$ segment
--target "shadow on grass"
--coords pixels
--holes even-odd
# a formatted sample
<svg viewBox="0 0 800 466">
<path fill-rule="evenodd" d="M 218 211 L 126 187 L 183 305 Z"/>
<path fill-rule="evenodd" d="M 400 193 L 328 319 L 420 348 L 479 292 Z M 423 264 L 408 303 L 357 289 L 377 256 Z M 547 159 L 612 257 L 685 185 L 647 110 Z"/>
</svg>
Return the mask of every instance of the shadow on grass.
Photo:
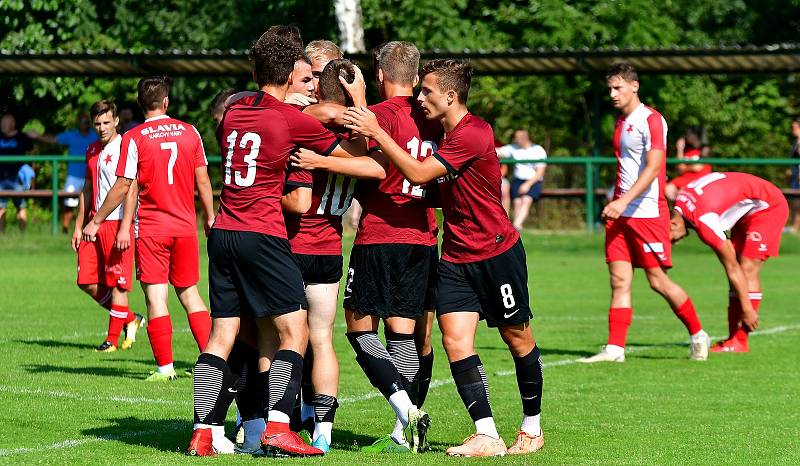
<svg viewBox="0 0 800 466">
<path fill-rule="evenodd" d="M 569 355 L 581 357 L 592 355 L 596 353 L 590 351 L 554 348 L 540 348 L 540 352 L 542 356 Z M 494 351 L 499 351 L 508 354 L 508 348 L 504 345 L 500 345 L 498 346 L 476 346 L 475 348 L 477 352 Z"/>
<path fill-rule="evenodd" d="M 30 365 L 22 366 L 23 369 L 31 373 L 56 373 L 86 375 L 112 377 L 122 377 L 138 379 L 143 379 L 148 375 L 141 371 L 135 371 L 109 366 L 90 366 L 80 367 L 60 366 L 45 364 L 39 365 Z"/>
<path fill-rule="evenodd" d="M 15 340 L 15 342 L 33 346 L 39 346 L 47 348 L 62 348 L 85 349 L 93 349 L 97 346 L 87 343 L 82 343 L 54 340 Z"/>
<path fill-rule="evenodd" d="M 332 434 L 333 442 L 332 449 L 347 451 L 357 451 L 361 448 L 370 445 L 380 438 L 353 432 L 352 431 L 334 428 Z M 440 451 L 442 452 L 451 445 L 445 443 L 428 441 L 431 451 L 435 452 Z"/>
<path fill-rule="evenodd" d="M 107 418 L 108 426 L 82 430 L 82 434 L 109 441 L 117 441 L 136 446 L 142 446 L 166 452 L 181 452 L 187 447 L 192 431 L 192 424 L 191 419 L 141 419 L 133 417 Z"/>
</svg>

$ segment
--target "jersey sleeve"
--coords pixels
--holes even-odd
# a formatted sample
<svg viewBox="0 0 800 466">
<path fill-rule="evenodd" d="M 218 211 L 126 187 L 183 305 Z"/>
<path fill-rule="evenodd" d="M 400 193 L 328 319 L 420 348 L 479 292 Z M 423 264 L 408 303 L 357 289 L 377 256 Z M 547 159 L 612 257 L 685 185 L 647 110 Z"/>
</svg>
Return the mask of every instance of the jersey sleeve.
<svg viewBox="0 0 800 466">
<path fill-rule="evenodd" d="M 389 134 L 392 135 L 393 126 L 391 120 L 387 118 L 382 108 L 383 107 L 374 107 L 369 109 L 374 112 L 377 120 L 380 127 Z M 368 151 L 370 152 L 381 149 L 377 142 L 373 139 L 368 139 Z"/>
<path fill-rule="evenodd" d="M 433 153 L 434 157 L 445 166 L 449 174 L 455 175 L 459 173 L 467 164 L 476 159 L 482 154 L 483 149 L 480 145 L 481 138 L 477 135 L 470 135 L 468 132 L 462 131 L 445 140 L 444 144 L 438 150 Z"/>
<path fill-rule="evenodd" d="M 306 148 L 325 156 L 329 155 L 339 144 L 341 141 L 334 133 L 327 129 L 318 121 L 312 117 L 298 111 L 286 115 L 293 143 L 301 147 Z"/>
<path fill-rule="evenodd" d="M 645 136 L 645 151 L 657 150 L 666 151 L 666 128 L 662 116 L 657 113 L 652 113 L 648 116 L 647 121 L 648 131 Z"/>
<path fill-rule="evenodd" d="M 709 212 L 700 216 L 696 222 L 695 228 L 700 239 L 715 250 L 720 250 L 727 239 L 724 230 L 721 225 L 719 215 L 713 212 Z"/>
<path fill-rule="evenodd" d="M 208 165 L 208 164 L 204 148 L 203 140 L 198 131 L 193 125 L 192 128 L 197 137 L 197 146 L 194 154 L 195 164 L 195 168 L 203 167 Z"/>
<path fill-rule="evenodd" d="M 138 147 L 134 139 L 125 134 L 121 142 L 121 149 L 119 160 L 116 171 L 116 176 L 120 177 L 124 177 L 128 179 L 136 179 L 138 166 Z"/>
<path fill-rule="evenodd" d="M 287 172 L 287 176 L 286 185 L 293 187 L 302 187 L 311 188 L 313 185 L 313 179 L 312 172 L 309 170 L 294 168 L 290 167 Z"/>
</svg>

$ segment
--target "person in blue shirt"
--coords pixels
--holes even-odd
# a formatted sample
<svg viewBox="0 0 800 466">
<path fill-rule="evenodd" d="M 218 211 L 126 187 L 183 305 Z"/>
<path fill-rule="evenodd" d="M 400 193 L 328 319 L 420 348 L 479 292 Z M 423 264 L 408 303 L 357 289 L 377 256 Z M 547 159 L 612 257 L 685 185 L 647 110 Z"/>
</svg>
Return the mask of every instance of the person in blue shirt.
<svg viewBox="0 0 800 466">
<path fill-rule="evenodd" d="M 18 156 L 27 154 L 32 148 L 31 142 L 27 135 L 17 129 L 15 116 L 10 113 L 5 113 L 0 120 L 0 157 L 7 156 Z M 0 163 L 0 190 L 21 191 L 29 189 L 20 179 L 20 173 L 27 167 L 26 173 L 32 167 L 21 162 Z M 24 232 L 27 220 L 26 198 L 14 198 L 14 203 L 17 209 L 17 219 L 20 232 Z M 5 231 L 5 216 L 8 199 L 0 199 L 0 233 Z"/>
</svg>

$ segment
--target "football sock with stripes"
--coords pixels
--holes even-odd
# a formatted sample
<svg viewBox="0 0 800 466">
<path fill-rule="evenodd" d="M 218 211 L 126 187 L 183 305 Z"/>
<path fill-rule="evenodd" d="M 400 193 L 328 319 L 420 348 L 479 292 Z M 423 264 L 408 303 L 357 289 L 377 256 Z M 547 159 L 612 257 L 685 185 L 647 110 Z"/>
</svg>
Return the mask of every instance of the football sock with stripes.
<svg viewBox="0 0 800 466">
<path fill-rule="evenodd" d="M 226 361 L 220 357 L 209 353 L 202 353 L 198 358 L 193 371 L 194 387 L 194 423 L 215 426 L 223 426 L 226 417 L 227 411 L 235 396 L 235 387 L 239 377 L 232 373 Z"/>
<path fill-rule="evenodd" d="M 249 420 L 262 419 L 263 412 L 261 398 L 262 391 L 258 371 L 258 350 L 240 341 L 236 341 L 228 359 L 228 365 L 231 371 L 238 376 L 239 380 L 234 388 L 237 392 L 235 397 L 238 410 L 243 422 Z"/>
<path fill-rule="evenodd" d="M 123 327 L 126 322 L 128 317 L 131 312 L 128 306 L 118 305 L 112 304 L 111 309 L 109 312 L 109 319 L 107 336 L 106 340 L 115 346 L 117 346 L 120 335 Z"/>
<path fill-rule="evenodd" d="M 608 321 L 609 331 L 608 344 L 624 348 L 626 343 L 627 332 L 632 320 L 632 314 L 633 310 L 629 307 L 625 308 L 613 307 L 609 309 Z"/>
<path fill-rule="evenodd" d="M 461 360 L 450 363 L 450 368 L 459 394 L 463 403 L 476 426 L 476 432 L 495 438 L 499 438 L 493 419 L 489 399 L 488 381 L 480 359 L 478 355 L 472 355 Z"/>
<path fill-rule="evenodd" d="M 403 377 L 406 390 L 413 404 L 418 405 L 419 380 L 420 362 L 415 343 L 414 334 L 407 334 L 397 333 L 385 330 L 386 344 L 386 349 L 399 373 Z"/>
<path fill-rule="evenodd" d="M 205 348 L 209 338 L 212 323 L 210 313 L 206 310 L 192 312 L 187 314 L 190 328 L 200 352 L 203 352 Z"/>
<path fill-rule="evenodd" d="M 690 335 L 694 335 L 702 330 L 702 326 L 700 322 L 694 306 L 690 298 L 686 298 L 688 299 L 677 308 L 673 308 L 673 311 L 676 315 L 686 327 Z"/>
<path fill-rule="evenodd" d="M 269 397 L 267 419 L 270 423 L 275 422 L 289 425 L 290 416 L 295 405 L 301 382 L 303 365 L 303 357 L 296 352 L 289 350 L 278 350 L 270 367 L 268 382 Z"/>
<path fill-rule="evenodd" d="M 432 349 L 429 354 L 420 356 L 419 385 L 418 392 L 417 407 L 422 408 L 426 399 L 429 389 L 431 383 L 434 358 L 434 353 Z"/>
<path fill-rule="evenodd" d="M 315 422 L 315 426 L 312 438 L 314 442 L 321 434 L 325 439 L 329 446 L 332 441 L 332 428 L 334 421 L 336 411 L 339 405 L 335 396 L 320 394 L 313 395 L 313 406 Z"/>
<path fill-rule="evenodd" d="M 110 311 L 112 306 L 112 288 L 106 286 L 98 283 L 96 293 L 93 299 L 102 307 Z"/>
<path fill-rule="evenodd" d="M 150 320 L 147 329 L 148 335 L 156 363 L 159 367 L 159 372 L 167 372 L 171 370 L 173 361 L 172 340 L 173 330 L 170 315 L 157 317 Z"/>
<path fill-rule="evenodd" d="M 524 356 L 520 357 L 514 357 L 516 376 L 522 402 L 523 413 L 523 417 L 521 425 L 521 430 L 532 436 L 540 435 L 541 430 L 540 425 L 541 403 L 543 380 L 543 373 L 540 356 L 540 349 L 535 345 L 531 352 Z"/>
<path fill-rule="evenodd" d="M 735 332 L 732 333 L 733 337 L 743 342 L 747 342 L 749 331 L 744 328 L 741 324 L 742 313 L 741 305 L 738 304 L 738 313 L 735 325 Z M 763 297 L 762 293 L 759 291 L 749 291 L 749 299 L 752 306 L 756 313 L 758 313 L 761 301 Z M 736 299 L 737 303 L 738 303 L 738 299 Z"/>
</svg>

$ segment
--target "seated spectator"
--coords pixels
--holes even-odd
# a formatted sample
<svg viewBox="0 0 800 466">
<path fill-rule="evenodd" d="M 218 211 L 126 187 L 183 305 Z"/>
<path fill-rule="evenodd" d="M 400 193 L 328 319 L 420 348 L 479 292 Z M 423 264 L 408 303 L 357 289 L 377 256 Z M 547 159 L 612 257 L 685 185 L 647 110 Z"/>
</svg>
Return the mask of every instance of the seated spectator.
<svg viewBox="0 0 800 466">
<path fill-rule="evenodd" d="M 504 146 L 498 150 L 498 155 L 502 157 L 510 157 L 517 162 L 514 167 L 510 190 L 513 201 L 513 225 L 517 230 L 521 230 L 534 200 L 538 200 L 541 194 L 543 178 L 546 170 L 545 161 L 547 157 L 545 150 L 539 145 L 532 143 L 528 131 L 518 128 L 514 133 L 514 143 Z"/>
<path fill-rule="evenodd" d="M 796 197 L 791 197 L 790 202 L 792 212 L 789 230 L 794 233 L 800 232 L 800 198 Z M 792 122 L 792 133 L 793 139 L 791 159 L 800 159 L 800 117 L 796 117 Z M 800 165 L 791 165 L 791 176 L 789 185 L 791 189 L 800 189 Z"/>
<path fill-rule="evenodd" d="M 0 158 L 7 156 L 18 156 L 28 154 L 32 148 L 32 144 L 28 136 L 17 129 L 15 116 L 10 113 L 5 113 L 0 120 Z M 9 190 L 21 192 L 29 188 L 32 168 L 28 165 L 21 162 L 4 163 L 0 159 L 0 190 Z M 13 198 L 13 202 L 17 209 L 17 219 L 20 232 L 24 232 L 27 220 L 26 198 Z M 1 198 L 0 203 L 0 232 L 5 232 L 5 217 L 8 198 Z M 28 169 L 23 169 L 24 165 Z M 20 179 L 22 174 L 24 178 Z M 27 179 L 28 183 L 24 183 Z"/>
</svg>

